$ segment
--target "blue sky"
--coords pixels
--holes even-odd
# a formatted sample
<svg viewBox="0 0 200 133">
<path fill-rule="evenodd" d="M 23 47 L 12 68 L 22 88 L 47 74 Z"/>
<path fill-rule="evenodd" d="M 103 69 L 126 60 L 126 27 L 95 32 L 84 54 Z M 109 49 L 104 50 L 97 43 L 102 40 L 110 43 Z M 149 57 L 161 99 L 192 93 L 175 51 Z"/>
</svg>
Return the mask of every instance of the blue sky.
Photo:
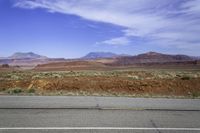
<svg viewBox="0 0 200 133">
<path fill-rule="evenodd" d="M 80 57 L 92 51 L 109 51 L 109 52 L 129 54 L 133 55 L 149 51 L 155 51 L 164 53 L 179 54 L 185 54 L 199 56 L 200 52 L 200 0 L 116 0 L 35 0 L 0 0 L 0 56 L 8 56 L 16 52 L 28 52 L 30 51 L 51 57 L 58 57 L 73 58 Z"/>
</svg>

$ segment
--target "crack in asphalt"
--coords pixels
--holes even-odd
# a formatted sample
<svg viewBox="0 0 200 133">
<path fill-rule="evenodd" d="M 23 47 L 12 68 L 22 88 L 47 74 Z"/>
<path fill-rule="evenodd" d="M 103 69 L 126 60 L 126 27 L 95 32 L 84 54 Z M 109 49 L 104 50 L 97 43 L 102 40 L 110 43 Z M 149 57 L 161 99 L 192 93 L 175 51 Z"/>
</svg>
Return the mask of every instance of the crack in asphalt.
<svg viewBox="0 0 200 133">
<path fill-rule="evenodd" d="M 95 96 L 94 99 L 96 103 L 96 106 L 93 108 L 100 109 L 101 109 L 99 103 L 98 104 L 98 100 Z"/>
<path fill-rule="evenodd" d="M 150 121 L 152 125 L 156 130 L 158 133 L 162 133 L 158 128 L 156 124 L 153 120 L 150 120 Z"/>
<path fill-rule="evenodd" d="M 169 109 L 153 109 L 137 108 L 122 108 L 106 107 L 99 107 L 101 106 L 97 103 L 94 107 L 63 107 L 59 108 L 43 107 L 20 107 L 6 108 L 8 107 L 4 108 L 0 108 L 0 110 L 6 110 L 4 109 L 10 110 L 14 109 L 21 110 L 19 109 L 24 110 L 22 109 L 26 110 L 24 109 L 30 110 L 28 109 L 38 110 L 42 109 L 47 110 L 63 110 L 67 109 L 72 110 L 72 109 L 87 110 L 126 110 L 141 111 L 165 111 L 172 112 L 176 111 L 183 112 L 200 112 L 200 110 L 185 110 Z"/>
</svg>

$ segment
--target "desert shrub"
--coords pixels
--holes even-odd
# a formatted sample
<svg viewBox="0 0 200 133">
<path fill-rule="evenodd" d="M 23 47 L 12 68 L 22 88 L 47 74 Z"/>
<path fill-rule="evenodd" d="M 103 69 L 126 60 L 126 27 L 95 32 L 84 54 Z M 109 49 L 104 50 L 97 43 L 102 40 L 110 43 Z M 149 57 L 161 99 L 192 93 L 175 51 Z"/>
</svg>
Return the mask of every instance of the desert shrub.
<svg viewBox="0 0 200 133">
<path fill-rule="evenodd" d="M 7 93 L 12 94 L 18 94 L 23 92 L 21 88 L 14 88 L 7 91 L 9 92 Z"/>
<path fill-rule="evenodd" d="M 200 97 L 200 92 L 193 92 L 192 95 L 193 98 L 197 98 Z"/>
<path fill-rule="evenodd" d="M 20 93 L 23 91 L 21 89 L 17 88 L 18 89 L 14 89 L 13 92 L 13 93 L 17 93 L 15 94 Z"/>
<path fill-rule="evenodd" d="M 181 77 L 181 75 L 179 74 L 177 74 L 176 77 Z"/>
<path fill-rule="evenodd" d="M 188 76 L 184 76 L 180 78 L 183 80 L 190 80 L 190 77 Z"/>
<path fill-rule="evenodd" d="M 3 88 L 0 88 L 0 91 L 5 91 L 7 89 Z"/>
<path fill-rule="evenodd" d="M 16 80 L 21 80 L 22 78 L 22 76 L 15 75 L 11 75 L 11 79 Z"/>
<path fill-rule="evenodd" d="M 9 65 L 7 64 L 2 64 L 2 67 L 5 68 L 9 68 Z"/>
<path fill-rule="evenodd" d="M 56 78 L 61 78 L 63 77 L 59 74 L 56 73 L 51 75 L 53 76 L 51 77 Z"/>
<path fill-rule="evenodd" d="M 38 79 L 42 78 L 41 75 L 36 75 L 32 76 L 32 79 Z"/>
<path fill-rule="evenodd" d="M 35 89 L 33 88 L 32 88 L 28 90 L 28 93 L 35 93 Z"/>
</svg>

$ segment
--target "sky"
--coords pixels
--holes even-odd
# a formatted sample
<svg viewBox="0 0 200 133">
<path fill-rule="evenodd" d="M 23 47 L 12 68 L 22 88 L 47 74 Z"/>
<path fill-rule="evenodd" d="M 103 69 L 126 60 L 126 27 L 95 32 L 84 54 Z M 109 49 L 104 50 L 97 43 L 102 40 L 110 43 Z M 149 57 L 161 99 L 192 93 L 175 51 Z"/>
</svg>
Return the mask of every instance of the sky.
<svg viewBox="0 0 200 133">
<path fill-rule="evenodd" d="M 134 55 L 151 51 L 172 54 L 185 54 L 195 56 L 200 56 L 200 0 L 0 0 L 0 57 L 5 56 L 9 56 L 16 52 L 35 52 L 35 53 L 51 57 L 77 58 L 83 56 L 88 53 L 97 51 L 112 52 L 119 54 L 127 54 Z"/>
</svg>

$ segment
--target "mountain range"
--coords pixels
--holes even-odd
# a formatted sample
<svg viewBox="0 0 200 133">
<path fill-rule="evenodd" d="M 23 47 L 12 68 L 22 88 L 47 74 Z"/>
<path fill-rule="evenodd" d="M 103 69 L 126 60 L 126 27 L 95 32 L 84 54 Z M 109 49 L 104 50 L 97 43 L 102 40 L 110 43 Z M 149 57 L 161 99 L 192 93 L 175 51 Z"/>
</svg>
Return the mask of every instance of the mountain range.
<svg viewBox="0 0 200 133">
<path fill-rule="evenodd" d="M 114 53 L 110 52 L 91 52 L 89 53 L 83 57 L 81 58 L 84 59 L 93 59 L 106 58 L 111 58 L 119 56 L 118 55 Z"/>
<path fill-rule="evenodd" d="M 19 52 L 15 53 L 11 56 L 7 58 L 14 59 L 47 59 L 48 57 L 36 54 L 32 52 L 25 53 Z"/>
<path fill-rule="evenodd" d="M 15 53 L 11 56 L 3 58 L 0 58 L 0 64 L 4 64 L 24 66 L 36 66 L 39 64 L 45 64 L 57 62 L 66 62 L 81 61 L 85 61 L 89 60 L 98 62 L 102 63 L 106 65 L 109 65 L 116 66 L 114 65 L 121 66 L 149 63 L 167 63 L 191 61 L 199 60 L 199 58 L 197 57 L 193 57 L 185 55 L 175 55 L 165 54 L 154 52 L 149 52 L 133 56 L 129 55 L 121 55 L 109 52 L 92 52 L 80 58 L 76 59 L 53 58 L 49 58 L 45 56 L 39 55 L 32 52 L 24 53 L 19 52 Z"/>
<path fill-rule="evenodd" d="M 32 52 L 22 53 L 23 52 L 18 52 L 8 57 L 1 57 L 0 60 L 0 64 L 8 64 L 14 66 L 33 66 L 33 67 L 39 64 L 43 64 L 52 62 L 56 62 L 65 61 L 65 59 L 63 58 L 49 58 L 45 56 L 39 55 Z"/>
<path fill-rule="evenodd" d="M 148 53 L 141 54 L 134 56 L 130 56 L 118 57 L 116 61 L 115 60 L 115 64 L 122 65 L 131 65 L 135 64 L 152 63 L 159 63 L 176 62 L 191 61 L 195 60 L 194 58 L 186 55 L 173 55 L 165 54 L 154 52 L 146 52 Z"/>
</svg>

